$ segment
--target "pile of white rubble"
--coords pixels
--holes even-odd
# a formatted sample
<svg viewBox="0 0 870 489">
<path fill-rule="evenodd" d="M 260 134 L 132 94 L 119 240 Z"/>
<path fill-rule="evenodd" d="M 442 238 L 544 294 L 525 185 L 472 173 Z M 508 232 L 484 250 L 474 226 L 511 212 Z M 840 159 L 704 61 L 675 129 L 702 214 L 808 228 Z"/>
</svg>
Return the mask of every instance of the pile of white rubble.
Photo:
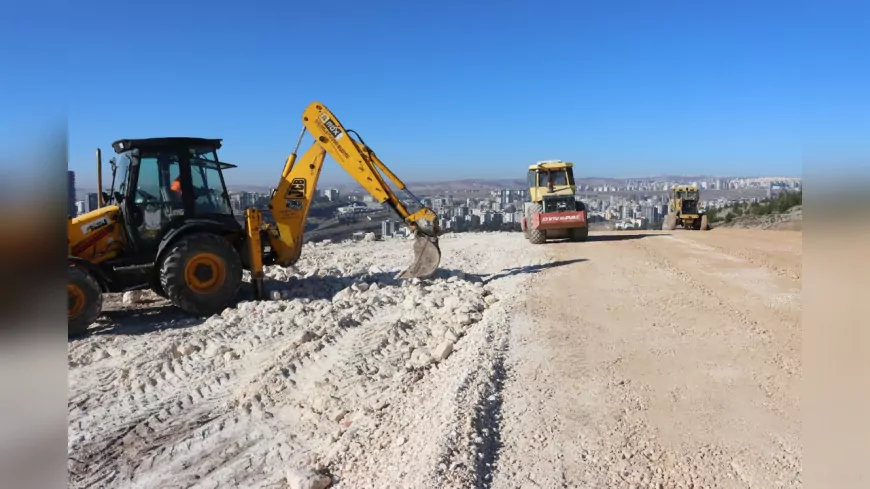
<svg viewBox="0 0 870 489">
<path fill-rule="evenodd" d="M 353 487 L 366 487 L 366 481 L 433 479 L 474 462 L 453 455 L 460 431 L 470 440 L 476 400 L 489 382 L 494 336 L 505 320 L 486 311 L 513 294 L 520 277 L 485 285 L 486 277 L 507 265 L 492 261 L 525 256 L 521 234 L 486 233 L 487 250 L 451 239 L 441 241 L 445 252 L 441 270 L 429 279 L 394 280 L 402 266 L 386 267 L 385 263 L 408 264 L 411 242 L 366 241 L 306 244 L 301 260 L 292 268 L 266 267 L 267 289 L 274 300 L 244 302 L 200 323 L 137 335 L 95 335 L 69 345 L 70 407 L 69 454 L 81 464 L 71 466 L 70 486 L 81 487 L 111 478 L 127 488 L 194 484 L 207 488 L 227 484 L 289 484 L 293 487 L 316 487 L 318 478 L 341 485 L 342 477 L 354 479 Z M 453 425 L 455 433 L 446 433 L 440 442 L 426 434 Z M 475 330 L 486 314 L 491 317 L 487 327 Z M 407 459 L 405 463 L 383 466 L 396 457 Z M 470 397 L 465 407 L 455 405 L 464 395 Z M 480 275 L 458 271 L 480 270 Z"/>
</svg>

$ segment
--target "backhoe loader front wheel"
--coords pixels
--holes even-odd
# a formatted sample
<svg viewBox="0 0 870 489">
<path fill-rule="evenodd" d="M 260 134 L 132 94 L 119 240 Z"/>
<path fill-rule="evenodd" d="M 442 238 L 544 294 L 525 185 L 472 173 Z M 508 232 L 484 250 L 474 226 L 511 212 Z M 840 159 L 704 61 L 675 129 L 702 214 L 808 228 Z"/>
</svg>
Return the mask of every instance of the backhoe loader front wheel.
<svg viewBox="0 0 870 489">
<path fill-rule="evenodd" d="M 177 307 L 193 315 L 208 316 L 219 313 L 234 300 L 242 283 L 242 264 L 240 256 L 230 242 L 218 235 L 207 233 L 195 233 L 183 237 L 168 250 L 162 263 L 160 274 L 161 285 L 169 300 Z"/>
<path fill-rule="evenodd" d="M 80 336 L 86 333 L 88 327 L 95 322 L 102 309 L 102 292 L 99 284 L 93 275 L 78 267 L 68 266 L 68 337 L 72 338 Z"/>
</svg>

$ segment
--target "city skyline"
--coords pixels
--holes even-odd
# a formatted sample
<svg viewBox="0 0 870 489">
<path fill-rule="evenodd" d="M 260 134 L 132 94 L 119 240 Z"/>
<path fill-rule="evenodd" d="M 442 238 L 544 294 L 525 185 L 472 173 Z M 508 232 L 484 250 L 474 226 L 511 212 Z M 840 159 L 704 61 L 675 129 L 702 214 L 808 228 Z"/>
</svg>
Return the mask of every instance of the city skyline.
<svg viewBox="0 0 870 489">
<path fill-rule="evenodd" d="M 705 191 L 732 192 L 743 193 L 747 191 L 755 192 L 755 196 L 716 195 L 712 198 L 702 199 L 704 206 L 719 207 L 740 201 L 759 200 L 761 191 L 769 199 L 775 190 L 800 190 L 803 184 L 802 177 L 726 177 L 689 175 L 617 179 L 576 179 L 576 196 L 589 204 L 590 215 L 606 220 L 655 222 L 663 212 L 658 209 L 667 199 L 664 192 L 676 185 L 696 185 Z M 517 223 L 520 216 L 516 207 L 525 197 L 527 190 L 524 182 L 518 179 L 486 180 L 491 185 L 463 191 L 447 189 L 418 193 L 425 205 L 437 210 L 446 209 L 447 215 L 441 217 L 443 229 Z M 356 214 L 363 211 L 370 212 L 379 206 L 371 195 L 356 186 L 350 186 L 350 191 L 327 185 L 319 185 L 314 195 L 334 203 L 343 202 L 349 204 L 336 210 L 336 215 Z M 257 191 L 229 188 L 231 206 L 241 216 L 247 207 L 266 208 L 272 187 L 256 187 Z M 72 216 L 96 209 L 97 195 L 85 189 L 75 189 L 75 173 L 68 170 L 69 204 Z M 470 190 L 483 196 L 465 196 Z M 79 194 L 85 193 L 86 199 L 79 199 Z M 508 181 L 514 185 L 505 185 Z"/>
<path fill-rule="evenodd" d="M 794 180 L 803 181 L 803 176 L 767 174 L 750 175 L 704 174 L 661 174 L 657 175 L 625 177 L 591 176 L 576 176 L 576 182 L 581 183 L 592 181 L 604 181 L 616 183 L 625 183 L 633 181 L 664 181 L 673 179 L 674 181 L 723 179 L 730 180 L 740 179 L 751 180 L 762 180 L 766 179 L 787 181 Z M 496 185 L 511 181 L 520 182 L 520 188 L 524 185 L 525 175 L 513 177 L 492 177 L 449 179 L 406 180 L 405 184 L 413 191 L 415 185 L 449 184 L 479 182 Z M 256 184 L 234 184 L 227 178 L 227 186 L 230 191 L 250 189 L 265 189 L 277 187 L 277 180 L 270 183 L 263 182 Z M 336 187 L 341 188 L 357 186 L 361 192 L 363 190 L 351 177 L 338 181 L 321 179 L 318 183 L 318 188 Z M 96 179 L 88 180 L 72 170 L 68 170 L 68 174 L 71 173 L 75 174 L 76 188 L 80 191 L 96 191 Z M 104 182 L 103 191 L 108 190 L 108 182 Z M 116 188 L 120 182 L 115 181 Z M 104 170 L 104 179 L 106 175 Z"/>
</svg>

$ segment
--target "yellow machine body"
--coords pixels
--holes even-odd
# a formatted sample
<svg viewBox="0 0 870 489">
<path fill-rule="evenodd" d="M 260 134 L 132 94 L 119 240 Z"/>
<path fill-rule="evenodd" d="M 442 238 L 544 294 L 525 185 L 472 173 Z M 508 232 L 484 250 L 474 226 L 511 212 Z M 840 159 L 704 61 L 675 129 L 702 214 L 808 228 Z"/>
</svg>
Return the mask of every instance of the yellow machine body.
<svg viewBox="0 0 870 489">
<path fill-rule="evenodd" d="M 576 188 L 573 175 L 573 163 L 556 160 L 551 160 L 547 161 L 542 161 L 528 167 L 528 179 L 530 202 L 540 203 L 543 199 L 544 195 L 574 195 Z"/>
<path fill-rule="evenodd" d="M 68 255 L 96 264 L 115 258 L 126 248 L 126 236 L 121 218 L 119 206 L 105 206 L 75 217 L 68 218 Z"/>
<path fill-rule="evenodd" d="M 409 192 L 403 182 L 388 168 L 362 140 L 354 140 L 335 115 L 319 102 L 313 102 L 306 107 L 302 117 L 304 128 L 295 149 L 286 160 L 278 186 L 271 198 L 269 206 L 275 221 L 274 225 L 265 225 L 259 210 L 249 208 L 246 212 L 251 253 L 261 249 L 264 240 L 274 252 L 274 263 L 283 266 L 292 266 L 300 258 L 305 224 L 325 158 L 327 153 L 378 202 L 392 208 L 415 235 L 414 260 L 406 270 L 399 274 L 399 278 L 425 277 L 434 272 L 440 262 L 441 255 L 437 237 L 439 231 L 438 216 Z M 257 295 L 263 297 L 262 270 L 256 268 L 260 258 L 252 256 L 250 261 Z M 384 179 L 382 172 L 398 189 L 405 192 L 419 209 L 411 212 Z M 314 142 L 298 160 L 296 152 L 306 131 L 313 136 Z"/>
</svg>

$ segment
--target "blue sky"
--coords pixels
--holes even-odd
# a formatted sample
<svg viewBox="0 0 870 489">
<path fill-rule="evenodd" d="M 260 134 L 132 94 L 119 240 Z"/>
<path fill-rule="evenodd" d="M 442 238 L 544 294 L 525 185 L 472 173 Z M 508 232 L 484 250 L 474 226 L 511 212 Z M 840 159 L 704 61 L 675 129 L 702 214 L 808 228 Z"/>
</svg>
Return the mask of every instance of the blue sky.
<svg viewBox="0 0 870 489">
<path fill-rule="evenodd" d="M 523 176 L 525 166 L 539 159 L 559 158 L 576 162 L 578 176 L 636 176 L 664 174 L 801 175 L 805 154 L 844 160 L 867 152 L 870 67 L 867 61 L 869 9 L 856 2 L 696 2 L 466 1 L 418 2 L 393 0 L 309 2 L 284 1 L 210 2 L 150 0 L 135 6 L 97 0 L 40 19 L 39 37 L 9 17 L 2 22 L 4 42 L 15 36 L 21 45 L 66 57 L 65 70 L 50 75 L 42 61 L 23 49 L 8 53 L 23 70 L 7 80 L 0 101 L 8 115 L 3 138 L 21 138 L 37 115 L 66 113 L 69 125 L 69 165 L 83 185 L 94 182 L 93 150 L 98 146 L 110 154 L 110 143 L 118 138 L 181 135 L 224 138 L 223 159 L 241 165 L 228 176 L 230 183 L 274 185 L 301 128 L 301 110 L 314 99 L 325 103 L 348 128 L 357 130 L 403 180 Z M 348 180 L 331 160 L 322 182 Z"/>
</svg>

